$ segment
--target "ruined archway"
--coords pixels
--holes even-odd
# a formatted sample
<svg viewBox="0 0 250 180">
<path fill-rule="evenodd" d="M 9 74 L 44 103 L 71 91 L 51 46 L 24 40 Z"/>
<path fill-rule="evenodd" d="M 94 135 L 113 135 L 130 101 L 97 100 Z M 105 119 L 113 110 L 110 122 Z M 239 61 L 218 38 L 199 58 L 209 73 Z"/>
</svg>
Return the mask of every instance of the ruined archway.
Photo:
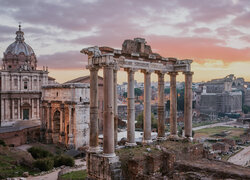
<svg viewBox="0 0 250 180">
<path fill-rule="evenodd" d="M 54 113 L 53 118 L 53 142 L 55 143 L 59 142 L 60 130 L 60 111 L 56 110 Z"/>
</svg>

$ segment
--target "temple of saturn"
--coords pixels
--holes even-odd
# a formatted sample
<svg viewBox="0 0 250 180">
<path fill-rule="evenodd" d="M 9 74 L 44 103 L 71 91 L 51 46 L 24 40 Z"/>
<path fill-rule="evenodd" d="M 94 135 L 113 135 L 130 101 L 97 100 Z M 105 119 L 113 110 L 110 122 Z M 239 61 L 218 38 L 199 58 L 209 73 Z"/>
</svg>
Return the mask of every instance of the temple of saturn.
<svg viewBox="0 0 250 180">
<path fill-rule="evenodd" d="M 127 146 L 135 146 L 135 112 L 134 75 L 137 70 L 144 74 L 144 108 L 143 137 L 142 144 L 148 144 L 152 142 L 151 133 L 151 74 L 155 72 L 158 76 L 158 135 L 157 139 L 161 140 L 165 140 L 165 127 L 164 123 L 165 119 L 164 110 L 164 75 L 167 74 L 170 76 L 170 138 L 177 138 L 177 102 L 176 79 L 178 73 L 182 72 L 185 76 L 184 121 L 184 134 L 186 138 L 192 138 L 192 77 L 191 66 L 192 60 L 187 59 L 181 60 L 174 58 L 165 58 L 156 53 L 153 53 L 150 46 L 146 44 L 145 38 L 136 38 L 133 40 L 125 40 L 122 46 L 122 50 L 115 49 L 108 47 L 92 47 L 83 49 L 81 52 L 88 55 L 88 63 L 87 67 L 90 72 L 90 127 L 89 151 L 87 158 L 88 175 L 90 179 L 114 179 L 120 175 L 118 170 L 110 165 L 120 161 L 115 152 L 115 148 L 117 141 L 117 94 L 116 90 L 117 82 L 117 70 L 124 69 L 128 75 L 127 106 L 128 104 L 127 129 Z M 103 148 L 100 148 L 98 141 L 98 70 L 103 69 L 104 87 L 104 110 L 103 133 Z"/>
</svg>

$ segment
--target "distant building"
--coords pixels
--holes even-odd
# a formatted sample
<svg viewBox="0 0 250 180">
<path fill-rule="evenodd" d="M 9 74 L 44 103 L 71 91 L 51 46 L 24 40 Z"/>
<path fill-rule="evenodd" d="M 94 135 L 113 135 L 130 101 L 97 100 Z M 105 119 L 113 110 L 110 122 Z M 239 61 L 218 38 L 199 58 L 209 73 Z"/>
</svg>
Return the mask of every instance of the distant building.
<svg viewBox="0 0 250 180">
<path fill-rule="evenodd" d="M 241 112 L 242 110 L 242 90 L 244 87 L 244 79 L 242 78 L 237 78 L 233 75 L 229 75 L 224 78 L 220 79 L 215 79 L 203 84 L 200 84 L 199 88 L 196 91 L 196 108 L 200 110 L 201 113 L 207 113 L 205 114 L 216 113 L 214 114 L 223 113 L 234 113 Z"/>
<path fill-rule="evenodd" d="M 71 83 L 65 84 L 47 85 L 42 87 L 42 129 L 44 133 L 43 136 L 47 143 L 56 143 L 62 144 L 68 147 L 73 147 L 77 149 L 82 146 L 87 145 L 89 141 L 89 84 L 79 83 Z"/>
<path fill-rule="evenodd" d="M 40 120 L 40 116 L 41 90 L 41 86 L 49 84 L 48 75 L 48 69 L 43 67 L 43 70 L 37 70 L 37 59 L 35 54 L 33 50 L 29 45 L 25 43 L 24 38 L 24 33 L 21 29 L 21 25 L 16 33 L 16 37 L 14 42 L 8 46 L 6 50 L 3 54 L 3 59 L 2 69 L 0 72 L 0 119 L 0 126 L 9 126 L 13 124 L 18 121 L 25 120 Z"/>
<path fill-rule="evenodd" d="M 99 76 L 98 77 L 98 108 L 99 120 L 98 118 L 99 125 L 99 129 L 102 133 L 103 125 L 103 115 L 104 103 L 103 86 L 103 77 Z M 74 83 L 88 83 L 89 85 L 90 81 L 90 76 L 88 75 L 86 76 L 79 77 L 77 78 L 66 82 L 63 84 Z"/>
</svg>

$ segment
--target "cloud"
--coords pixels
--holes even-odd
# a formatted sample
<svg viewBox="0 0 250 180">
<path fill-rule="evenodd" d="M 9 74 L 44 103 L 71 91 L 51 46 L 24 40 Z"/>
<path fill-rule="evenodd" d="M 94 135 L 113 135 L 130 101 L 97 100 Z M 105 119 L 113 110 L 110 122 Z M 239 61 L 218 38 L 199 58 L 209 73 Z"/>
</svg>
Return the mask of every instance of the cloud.
<svg viewBox="0 0 250 180">
<path fill-rule="evenodd" d="M 50 55 L 42 55 L 37 58 L 40 67 L 44 66 L 48 66 L 49 68 L 56 69 L 84 69 L 86 64 L 87 64 L 87 56 L 84 55 L 79 52 L 81 51 L 69 51 L 67 52 L 60 52 Z"/>
</svg>

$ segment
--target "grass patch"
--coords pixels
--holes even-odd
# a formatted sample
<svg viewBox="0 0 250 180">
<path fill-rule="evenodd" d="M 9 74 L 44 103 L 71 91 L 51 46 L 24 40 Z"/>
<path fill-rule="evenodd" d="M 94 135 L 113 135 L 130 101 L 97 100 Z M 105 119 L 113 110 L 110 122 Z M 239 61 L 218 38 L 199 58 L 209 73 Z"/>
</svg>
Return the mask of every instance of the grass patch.
<svg viewBox="0 0 250 180">
<path fill-rule="evenodd" d="M 81 170 L 79 171 L 75 171 L 65 174 L 61 176 L 61 179 L 66 180 L 85 180 L 87 176 L 87 171 L 85 170 Z"/>
<path fill-rule="evenodd" d="M 223 137 L 229 138 L 236 139 L 241 135 L 244 133 L 244 129 L 242 128 L 226 127 L 222 126 L 218 126 L 216 127 L 210 128 L 206 128 L 198 130 L 195 131 L 195 137 L 202 137 L 200 136 L 209 137 L 216 137 L 221 138 L 221 134 L 225 133 L 227 134 Z"/>
<path fill-rule="evenodd" d="M 195 129 L 195 127 L 206 126 L 204 125 L 209 125 L 217 123 L 219 123 L 219 121 L 207 121 L 203 122 L 196 122 L 198 123 L 194 122 L 193 123 L 192 125 Z"/>
<path fill-rule="evenodd" d="M 22 176 L 24 172 L 29 172 L 29 174 L 33 175 L 37 173 L 39 172 L 30 168 L 20 165 L 15 165 L 15 158 L 13 156 L 11 157 L 4 155 L 0 155 L 0 179 L 4 179 L 12 177 Z"/>
</svg>

